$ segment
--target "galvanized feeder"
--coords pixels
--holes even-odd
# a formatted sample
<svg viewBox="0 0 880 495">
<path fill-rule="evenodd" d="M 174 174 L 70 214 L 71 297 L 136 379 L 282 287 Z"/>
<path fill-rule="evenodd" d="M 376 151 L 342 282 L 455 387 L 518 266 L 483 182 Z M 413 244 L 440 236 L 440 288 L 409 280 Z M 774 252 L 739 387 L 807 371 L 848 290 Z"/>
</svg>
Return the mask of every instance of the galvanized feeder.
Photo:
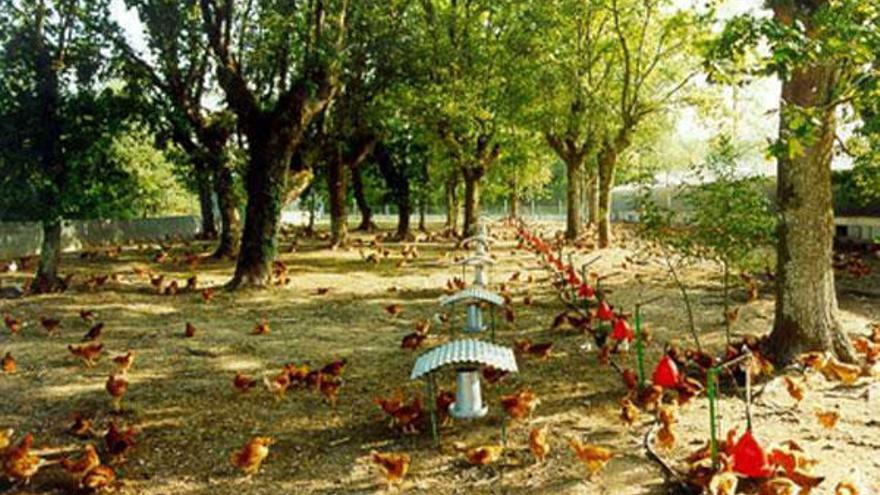
<svg viewBox="0 0 880 495">
<path fill-rule="evenodd" d="M 487 254 L 490 241 L 485 229 L 481 226 L 479 234 L 462 242 L 464 246 L 475 245 L 475 254 L 461 263 L 463 271 L 468 267 L 474 267 L 474 280 L 472 286 L 440 300 L 441 307 L 463 303 L 467 305 L 467 316 L 463 330 L 469 338 L 455 340 L 419 355 L 411 374 L 411 379 L 426 377 L 429 397 L 434 397 L 434 372 L 445 367 L 453 367 L 456 371 L 456 400 L 450 407 L 449 413 L 453 417 L 461 419 L 476 419 L 486 415 L 489 409 L 482 401 L 480 373 L 482 367 L 491 367 L 508 372 L 518 372 L 515 355 L 512 349 L 495 344 L 495 307 L 504 305 L 503 297 L 486 289 L 487 277 L 484 267 L 495 263 Z M 472 337 L 488 329 L 483 320 L 483 307 L 487 303 L 491 309 L 491 318 L 489 326 L 492 342 L 485 342 Z M 432 429 L 437 440 L 436 416 L 432 410 Z"/>
</svg>

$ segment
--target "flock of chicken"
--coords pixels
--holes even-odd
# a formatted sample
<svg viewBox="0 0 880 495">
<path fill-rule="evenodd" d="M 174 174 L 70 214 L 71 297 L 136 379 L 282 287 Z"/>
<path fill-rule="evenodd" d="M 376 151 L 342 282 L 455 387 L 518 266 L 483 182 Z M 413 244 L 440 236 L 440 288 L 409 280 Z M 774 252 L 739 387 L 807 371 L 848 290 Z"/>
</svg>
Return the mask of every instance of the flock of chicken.
<svg viewBox="0 0 880 495">
<path fill-rule="evenodd" d="M 750 337 L 728 347 L 722 356 L 668 344 L 649 384 L 641 383 L 634 369 L 619 366 L 614 357 L 623 356 L 635 336 L 626 314 L 616 311 L 604 295 L 557 256 L 558 246 L 521 227 L 516 233 L 520 249 L 530 250 L 550 273 L 561 299 L 570 306 L 553 320 L 552 329 L 574 329 L 595 338 L 599 365 L 610 365 L 621 375 L 627 394 L 620 402 L 620 420 L 633 426 L 644 411 L 655 414 L 656 446 L 669 450 L 676 444 L 676 410 L 704 392 L 708 370 L 749 353 L 751 358 L 729 368 L 721 379 L 741 383 L 748 374 L 753 380 L 772 374 L 772 367 L 760 354 L 760 340 Z M 682 476 L 691 485 L 715 495 L 734 495 L 740 479 L 761 478 L 761 495 L 806 494 L 823 479 L 808 473 L 811 463 L 794 441 L 765 453 L 748 431 L 738 439 L 733 431 L 719 444 L 720 464 L 714 461 L 708 444 L 683 460 L 689 468 Z M 78 458 L 47 459 L 32 453 L 34 438 L 30 432 L 16 440 L 13 430 L 0 430 L 0 467 L 9 481 L 26 484 L 43 467 L 59 464 L 79 488 L 96 491 L 113 486 L 117 479 L 114 469 L 136 445 L 138 430 L 111 421 L 100 431 L 90 418 L 76 413 L 68 433 L 86 441 L 102 435 L 103 449 L 88 441 Z M 261 380 L 267 392 L 279 402 L 293 388 L 315 391 L 335 408 L 348 360 L 340 359 L 312 369 L 308 363 L 291 363 Z M 432 410 L 443 427 L 453 421 L 448 411 L 455 398 L 454 391 L 440 389 L 427 410 L 418 394 L 408 399 L 401 390 L 373 401 L 388 418 L 388 425 L 406 435 L 425 431 Z M 96 367 L 106 349 L 101 341 L 104 325 L 93 311 L 82 309 L 79 315 L 86 329 L 80 345 L 68 345 L 68 351 L 88 368 Z M 124 411 L 122 402 L 129 388 L 127 376 L 135 361 L 136 352 L 128 350 L 113 357 L 105 387 L 113 413 Z M 198 293 L 206 304 L 214 298 L 213 288 L 200 289 L 196 274 L 182 282 L 136 268 L 131 275 L 147 279 L 157 294 L 171 296 L 187 292 Z M 258 473 L 275 439 L 258 435 L 231 455 L 231 463 L 249 477 Z M 852 384 L 866 373 L 864 367 L 843 363 L 824 355 L 812 354 L 803 357 L 804 366 L 821 372 L 826 378 Z M 499 398 L 509 425 L 525 424 L 541 401 L 533 391 L 525 387 Z M 572 437 L 567 443 L 590 477 L 596 477 L 614 456 L 611 449 Z M 372 451 L 370 457 L 390 485 L 403 483 L 413 459 L 409 453 Z M 515 321 L 513 288 L 525 284 L 524 306 L 532 305 L 534 276 L 515 272 L 499 287 L 505 301 L 502 312 L 509 323 Z M 453 446 L 472 465 L 485 466 L 502 460 L 507 445 L 491 444 L 470 446 L 457 441 Z M 402 337 L 400 347 L 413 352 L 426 344 L 433 323 L 447 325 L 450 316 L 439 314 L 432 319 L 416 320 L 414 331 Z M 537 463 L 543 463 L 552 447 L 548 426 L 529 428 L 527 446 Z M 522 338 L 513 343 L 519 356 L 545 360 L 552 356 L 553 341 L 537 342 Z M 392 254 L 379 235 L 367 244 L 357 245 L 362 261 L 373 264 L 390 258 Z M 871 366 L 880 358 L 880 324 L 870 336 L 857 338 L 853 344 Z M 157 263 L 182 262 L 195 271 L 201 258 L 190 251 L 179 261 L 165 245 L 152 260 Z M 260 380 L 238 371 L 232 379 L 233 388 L 243 395 L 262 384 Z M 119 273 L 87 277 L 82 287 L 93 291 L 120 277 Z M 797 404 L 804 399 L 804 384 L 786 375 L 784 385 Z M 417 242 L 402 246 L 398 268 L 420 257 Z M 271 266 L 275 285 L 288 285 L 288 267 L 280 260 Z M 12 336 L 18 336 L 27 324 L 6 312 L 3 323 Z M 44 316 L 38 322 L 49 336 L 58 335 L 62 320 Z M 826 428 L 833 428 L 839 419 L 835 411 L 816 411 L 818 421 Z M 16 374 L 17 364 L 12 353 L 7 351 L 0 362 L 3 374 Z M 507 373 L 489 367 L 482 370 L 484 381 L 496 385 Z M 763 457 L 753 466 L 741 458 L 744 447 L 760 451 Z M 270 334 L 270 321 L 262 319 L 253 326 L 252 335 Z M 446 283 L 447 293 L 466 287 L 466 283 L 457 276 Z M 757 297 L 757 283 L 744 277 L 750 301 Z M 404 311 L 399 303 L 382 307 L 394 319 Z M 837 486 L 839 495 L 859 495 L 855 487 Z M 182 336 L 194 338 L 197 328 L 187 321 Z M 66 277 L 62 288 L 70 287 L 74 277 Z M 643 343 L 651 344 L 649 333 L 642 333 Z M 326 295 L 330 288 L 317 288 L 317 295 Z M 108 250 L 106 257 L 118 256 L 118 250 Z"/>
</svg>

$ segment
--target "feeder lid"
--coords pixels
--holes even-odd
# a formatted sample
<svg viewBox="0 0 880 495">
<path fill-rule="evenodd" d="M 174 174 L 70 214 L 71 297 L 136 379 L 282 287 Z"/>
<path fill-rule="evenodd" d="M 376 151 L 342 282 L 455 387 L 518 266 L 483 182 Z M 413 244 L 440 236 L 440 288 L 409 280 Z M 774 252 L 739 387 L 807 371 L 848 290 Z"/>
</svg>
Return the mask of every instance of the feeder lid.
<svg viewBox="0 0 880 495">
<path fill-rule="evenodd" d="M 495 264 L 495 260 L 490 257 L 477 255 L 460 261 L 453 263 L 457 265 L 476 266 L 491 265 Z"/>
<path fill-rule="evenodd" d="M 440 302 L 440 306 L 445 306 L 458 303 L 464 301 L 470 302 L 477 301 L 484 301 L 501 307 L 504 303 L 504 299 L 497 294 L 480 287 L 474 286 L 465 289 L 455 294 L 443 298 Z"/>
<path fill-rule="evenodd" d="M 483 341 L 472 339 L 465 339 L 450 342 L 432 349 L 424 353 L 417 359 L 411 374 L 411 379 L 417 379 L 444 366 L 456 364 L 474 364 L 488 366 L 507 372 L 518 372 L 515 356 L 512 349 Z"/>
</svg>

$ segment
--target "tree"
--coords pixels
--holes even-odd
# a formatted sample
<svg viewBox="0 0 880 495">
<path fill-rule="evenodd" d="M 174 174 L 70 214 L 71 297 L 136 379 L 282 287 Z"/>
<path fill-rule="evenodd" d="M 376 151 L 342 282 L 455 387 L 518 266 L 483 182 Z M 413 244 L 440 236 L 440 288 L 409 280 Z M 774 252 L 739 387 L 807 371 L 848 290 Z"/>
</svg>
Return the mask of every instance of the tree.
<svg viewBox="0 0 880 495">
<path fill-rule="evenodd" d="M 142 79 L 158 92 L 155 107 L 167 109 L 163 121 L 174 142 L 187 153 L 192 164 L 201 207 L 204 234 L 209 238 L 218 237 L 214 217 L 213 192 L 217 193 L 221 224 L 218 246 L 213 255 L 217 258 L 233 257 L 237 252 L 238 236 L 238 203 L 234 189 L 232 166 L 229 162 L 226 147 L 235 125 L 234 116 L 225 110 L 209 111 L 203 100 L 209 89 L 210 54 L 196 0 L 173 2 L 162 0 L 128 0 L 126 6 L 136 8 L 143 23 L 150 57 L 143 57 L 130 46 L 118 27 L 114 26 L 109 35 L 136 78 Z"/>
<path fill-rule="evenodd" d="M 8 136 L 13 137 L 4 147 L 2 163 L 7 167 L 17 168 L 32 180 L 27 189 L 40 206 L 34 210 L 43 227 L 43 237 L 40 260 L 33 289 L 40 292 L 53 291 L 62 285 L 58 275 L 61 245 L 62 218 L 77 213 L 77 201 L 71 180 L 71 163 L 75 150 L 70 146 L 71 132 L 76 132 L 73 123 L 81 117 L 73 113 L 82 97 L 96 104 L 100 95 L 95 92 L 101 71 L 108 69 L 100 53 L 104 41 L 88 28 L 82 16 L 86 13 L 98 19 L 108 19 L 107 1 L 93 0 L 48 2 L 43 0 L 15 2 L 7 0 L 0 3 L 0 15 L 3 27 L 2 97 L 4 121 L 15 127 Z"/>
<path fill-rule="evenodd" d="M 832 264 L 833 224 L 831 177 L 831 156 L 836 134 L 836 109 L 843 103 L 861 98 L 859 83 L 876 55 L 880 33 L 877 6 L 852 0 L 843 2 L 787 0 L 767 2 L 773 13 L 773 18 L 738 17 L 728 22 L 709 54 L 709 61 L 717 79 L 723 81 L 726 73 L 776 74 L 782 79 L 779 136 L 770 149 L 777 161 L 777 194 L 780 214 L 778 224 L 776 306 L 774 325 L 767 343 L 768 353 L 779 363 L 786 364 L 805 351 L 830 351 L 848 362 L 855 359 L 854 351 L 840 325 Z M 769 46 L 768 56 L 755 58 L 753 48 L 760 43 Z"/>
<path fill-rule="evenodd" d="M 248 159 L 244 178 L 247 201 L 244 226 L 235 273 L 229 284 L 231 288 L 266 285 L 270 276 L 270 265 L 277 253 L 277 234 L 282 207 L 291 197 L 288 180 L 292 159 L 301 146 L 306 130 L 314 118 L 323 112 L 338 90 L 339 58 L 346 30 L 347 0 L 319 0 L 305 4 L 289 3 L 200 0 L 201 13 L 210 48 L 216 61 L 217 78 L 230 109 L 236 114 L 239 128 L 247 141 Z M 310 180 L 298 180 L 293 196 L 299 195 Z M 311 177 L 311 171 L 295 170 L 302 177 Z"/>
</svg>

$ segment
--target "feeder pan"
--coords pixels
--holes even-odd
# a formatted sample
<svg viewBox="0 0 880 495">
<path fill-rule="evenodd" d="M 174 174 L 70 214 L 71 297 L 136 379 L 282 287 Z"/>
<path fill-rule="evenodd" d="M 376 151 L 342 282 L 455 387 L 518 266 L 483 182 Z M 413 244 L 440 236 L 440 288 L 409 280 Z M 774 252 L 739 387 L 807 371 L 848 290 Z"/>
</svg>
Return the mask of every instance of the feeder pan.
<svg viewBox="0 0 880 495">
<path fill-rule="evenodd" d="M 415 380 L 444 367 L 453 366 L 457 372 L 456 400 L 450 407 L 449 412 L 453 417 L 461 419 L 473 419 L 485 416 L 488 410 L 482 401 L 480 381 L 480 368 L 486 366 L 509 372 L 518 372 L 514 351 L 508 348 L 474 339 L 453 341 L 425 352 L 416 360 L 410 379 Z"/>
<path fill-rule="evenodd" d="M 480 287 L 470 287 L 452 295 L 445 297 L 440 301 L 440 306 L 445 306 L 457 304 L 463 302 L 467 304 L 477 304 L 484 302 L 497 306 L 504 306 L 504 299 L 497 294 Z"/>
</svg>

